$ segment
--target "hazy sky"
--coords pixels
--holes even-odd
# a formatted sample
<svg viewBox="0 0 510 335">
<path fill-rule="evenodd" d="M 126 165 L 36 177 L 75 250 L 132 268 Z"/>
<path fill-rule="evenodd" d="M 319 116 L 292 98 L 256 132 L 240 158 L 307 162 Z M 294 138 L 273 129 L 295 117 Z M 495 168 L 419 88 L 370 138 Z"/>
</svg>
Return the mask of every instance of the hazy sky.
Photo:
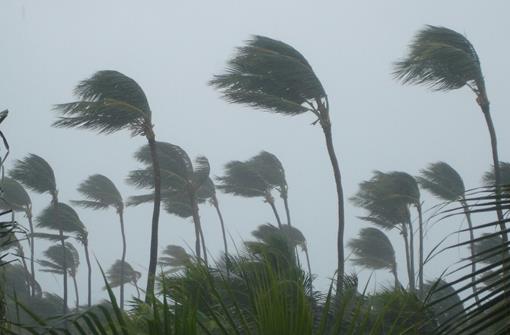
<svg viewBox="0 0 510 335">
<path fill-rule="evenodd" d="M 91 174 L 100 173 L 112 179 L 126 198 L 138 192 L 124 183 L 128 172 L 139 167 L 132 154 L 146 141 L 142 137 L 130 138 L 128 131 L 106 136 L 82 130 L 66 130 L 50 128 L 56 116 L 51 110 L 53 104 L 71 101 L 74 85 L 99 70 L 117 70 L 135 79 L 145 91 L 152 109 L 157 139 L 180 145 L 192 157 L 205 154 L 210 160 L 213 175 L 221 175 L 225 162 L 246 159 L 264 150 L 277 154 L 286 170 L 293 223 L 307 236 L 314 272 L 318 274 L 319 287 L 324 288 L 336 265 L 336 197 L 333 176 L 320 126 L 312 126 L 313 116 L 284 117 L 225 103 L 207 83 L 213 74 L 220 73 L 234 49 L 253 34 L 264 35 L 290 43 L 307 58 L 329 95 L 334 141 L 341 168 L 346 199 L 354 194 L 360 182 L 371 177 L 372 170 L 399 170 L 414 174 L 431 162 L 444 160 L 458 170 L 468 188 L 478 186 L 482 173 L 489 168 L 491 160 L 488 132 L 472 93 L 467 88 L 447 93 L 433 93 L 421 87 L 403 87 L 391 78 L 392 63 L 405 55 L 407 46 L 415 32 L 426 24 L 446 26 L 466 34 L 477 50 L 481 59 L 499 140 L 501 160 L 509 160 L 510 133 L 502 130 L 510 121 L 508 66 L 508 1 L 370 1 L 95 1 L 58 1 L 0 0 L 0 110 L 8 108 L 11 114 L 2 125 L 13 150 L 8 165 L 32 152 L 45 158 L 55 170 L 61 201 L 66 202 L 79 197 L 76 191 L 78 184 Z M 243 199 L 220 194 L 219 198 L 229 233 L 239 246 L 259 224 L 274 221 L 270 208 L 259 199 Z M 120 230 L 114 211 L 96 212 L 80 209 L 79 214 L 89 231 L 91 249 L 105 269 L 121 256 Z M 126 209 L 128 247 L 127 260 L 145 276 L 148 264 L 151 205 Z M 162 213 L 160 221 L 160 250 L 168 244 L 194 245 L 192 222 Z M 206 239 L 213 255 L 218 256 L 222 246 L 218 219 L 210 206 L 202 206 L 201 211 Z M 429 231 L 426 252 L 463 222 L 461 217 L 438 223 Z M 346 203 L 346 241 L 356 235 L 363 222 L 356 218 L 364 212 Z M 431 278 L 465 252 L 456 251 L 426 266 L 427 278 Z M 392 232 L 391 237 L 398 254 L 400 279 L 406 279 L 401 238 Z M 60 294 L 60 277 L 38 274 L 43 286 Z M 78 274 L 83 302 L 86 296 L 86 271 L 84 257 Z M 104 297 L 102 281 L 94 268 L 94 300 Z M 32 195 L 36 214 L 49 203 L 49 196 Z M 389 274 L 378 270 L 377 280 L 391 285 Z M 424 193 L 425 209 L 438 203 Z M 41 253 L 49 244 L 38 243 L 36 252 Z M 348 273 L 361 271 L 347 263 Z M 370 273 L 364 270 L 360 276 L 365 281 Z M 280 215 L 284 214 L 283 205 L 279 203 Z"/>
</svg>

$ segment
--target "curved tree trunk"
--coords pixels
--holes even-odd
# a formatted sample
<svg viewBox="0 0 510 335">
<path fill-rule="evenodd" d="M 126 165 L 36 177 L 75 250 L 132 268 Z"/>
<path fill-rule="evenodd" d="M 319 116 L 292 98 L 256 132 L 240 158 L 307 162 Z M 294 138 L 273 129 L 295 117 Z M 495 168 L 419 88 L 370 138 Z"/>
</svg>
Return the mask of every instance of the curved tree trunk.
<svg viewBox="0 0 510 335">
<path fill-rule="evenodd" d="M 288 197 L 285 195 L 286 196 L 282 197 L 283 199 L 286 213 L 287 223 L 289 226 L 293 226 L 291 224 L 290 212 L 288 202 Z"/>
<path fill-rule="evenodd" d="M 207 252 L 204 235 L 200 221 L 199 223 L 200 237 L 201 241 L 202 249 L 204 257 L 204 261 L 207 267 L 208 263 L 208 257 Z"/>
<path fill-rule="evenodd" d="M 410 273 L 411 275 L 409 279 L 410 279 L 410 290 L 413 292 L 417 291 L 416 290 L 415 272 L 414 261 L 414 233 L 413 228 L 411 222 L 410 218 L 408 222 L 409 230 L 409 255 Z"/>
<path fill-rule="evenodd" d="M 87 290 L 88 288 L 87 295 L 87 305 L 90 309 L 91 305 L 91 277 L 92 275 L 91 266 L 88 248 L 88 241 L 84 241 L 84 249 L 86 258 L 87 268 L 88 273 L 87 274 Z"/>
<path fill-rule="evenodd" d="M 137 281 L 133 281 L 133 283 L 136 289 L 137 293 L 137 298 L 140 299 L 140 290 L 138 284 L 137 286 Z"/>
<path fill-rule="evenodd" d="M 419 228 L 419 273 L 418 271 L 419 279 L 419 292 L 421 296 L 424 284 L 424 245 L 423 221 L 422 210 L 421 204 L 416 204 L 416 208 L 418 213 L 418 217 L 419 221 L 418 220 Z"/>
<path fill-rule="evenodd" d="M 277 221 L 278 227 L 281 228 L 282 226 L 281 220 L 274 202 L 274 197 L 273 199 L 272 195 L 268 194 L 267 196 L 266 194 L 266 201 L 270 206 L 274 214 Z"/>
<path fill-rule="evenodd" d="M 79 307 L 79 295 L 77 283 L 76 278 L 76 276 L 72 276 L 72 278 L 74 285 L 75 293 L 76 305 L 76 309 L 80 308 Z"/>
<path fill-rule="evenodd" d="M 147 137 L 151 154 L 154 179 L 154 203 L 151 230 L 151 236 L 150 255 L 145 302 L 149 303 L 154 293 L 155 280 L 158 254 L 158 233 L 161 196 L 161 187 L 160 166 L 157 151 L 155 136 L 151 127 Z"/>
<path fill-rule="evenodd" d="M 397 267 L 396 269 L 396 264 L 395 264 L 392 270 L 392 273 L 394 277 L 394 280 L 395 290 L 398 290 L 400 287 L 400 283 L 398 278 Z"/>
<path fill-rule="evenodd" d="M 469 229 L 470 239 L 470 243 L 471 255 L 472 259 L 471 266 L 472 273 L 476 273 L 476 264 L 474 260 L 475 254 L 474 237 L 473 226 L 470 213 L 469 212 L 469 208 L 463 196 L 460 202 L 463 208 L 467 221 Z M 479 307 L 481 306 L 480 304 L 478 292 L 476 284 L 476 280 L 475 276 L 471 276 L 472 288 L 474 297 L 476 302 Z"/>
<path fill-rule="evenodd" d="M 203 235 L 199 213 L 198 204 L 195 196 L 191 195 L 190 198 L 192 209 L 192 216 L 194 224 L 195 230 L 196 241 L 195 242 L 195 251 L 199 260 L 201 257 L 201 243 L 204 252 L 203 259 L 206 265 L 207 263 L 207 255 L 205 245 L 205 240 Z"/>
<path fill-rule="evenodd" d="M 305 254 L 307 263 L 307 267 L 310 278 L 310 293 L 312 293 L 313 289 L 313 280 L 310 260 L 309 257 L 308 249 L 305 247 L 303 250 Z"/>
<path fill-rule="evenodd" d="M 52 195 L 52 200 L 55 211 L 55 219 L 56 227 L 59 227 L 59 235 L 63 254 L 65 255 L 66 251 L 65 245 L 65 241 L 63 231 L 60 227 L 60 221 L 58 203 L 58 198 L 55 190 Z M 67 270 L 66 257 L 63 257 L 62 265 L 63 267 L 63 314 L 67 314 L 68 310 L 68 291 Z"/>
<path fill-rule="evenodd" d="M 223 218 L 222 214 L 220 210 L 218 201 L 216 195 L 214 194 L 212 198 L 212 203 L 215 208 L 220 221 L 221 228 L 222 232 L 222 236 L 224 245 L 225 257 L 228 257 L 228 245 L 226 236 L 226 232 Z"/>
<path fill-rule="evenodd" d="M 34 234 L 34 230 L 32 216 L 31 207 L 27 208 L 25 212 L 29 223 L 30 234 L 30 269 L 33 281 L 34 281 L 34 285 L 32 288 L 32 296 L 35 296 L 35 285 L 36 281 L 35 274 L 35 253 L 34 240 L 35 242 Z"/>
<path fill-rule="evenodd" d="M 404 240 L 405 248 L 405 252 L 407 269 L 408 275 L 409 287 L 414 289 L 414 275 L 412 271 L 411 264 L 410 250 L 408 238 L 408 232 L 406 224 L 402 224 L 402 235 Z"/>
<path fill-rule="evenodd" d="M 338 161 L 334 149 L 332 136 L 331 125 L 329 118 L 329 112 L 322 107 L 326 112 L 325 117 L 321 119 L 321 125 L 323 129 L 325 137 L 327 149 L 332 166 L 335 180 L 337 196 L 338 216 L 337 250 L 337 269 L 338 273 L 337 288 L 337 292 L 341 292 L 343 277 L 344 279 L 344 229 L 345 225 L 344 210 L 343 191 L 341 179 L 341 175 Z M 319 103 L 319 109 L 321 109 L 322 103 Z"/>
<path fill-rule="evenodd" d="M 123 211 L 121 208 L 118 212 L 120 223 L 123 247 L 122 245 L 121 271 L 121 275 L 120 292 L 120 306 L 121 310 L 124 310 L 124 284 L 125 272 L 125 268 L 126 248 L 127 250 L 126 242 L 125 229 L 124 224 Z"/>
</svg>

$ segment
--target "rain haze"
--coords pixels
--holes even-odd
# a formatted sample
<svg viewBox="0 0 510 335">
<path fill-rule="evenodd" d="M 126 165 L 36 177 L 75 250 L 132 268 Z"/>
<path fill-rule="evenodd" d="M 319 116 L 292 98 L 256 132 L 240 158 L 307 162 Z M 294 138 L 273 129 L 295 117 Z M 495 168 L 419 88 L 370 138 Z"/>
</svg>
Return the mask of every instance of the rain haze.
<svg viewBox="0 0 510 335">
<path fill-rule="evenodd" d="M 9 108 L 9 116 L 2 126 L 11 148 L 7 169 L 30 152 L 39 155 L 50 163 L 55 172 L 60 200 L 65 203 L 82 197 L 76 189 L 88 176 L 99 173 L 109 177 L 117 186 L 125 199 L 143 192 L 125 183 L 128 172 L 142 167 L 132 155 L 147 142 L 143 136 L 131 137 L 128 130 L 102 136 L 92 131 L 51 127 L 58 115 L 51 109 L 56 104 L 74 101 L 73 88 L 82 80 L 101 70 L 116 70 L 136 80 L 144 90 L 150 105 L 157 140 L 180 145 L 192 158 L 204 154 L 211 163 L 211 176 L 223 176 L 225 164 L 232 160 L 246 160 L 263 150 L 276 154 L 284 166 L 289 187 L 289 202 L 293 224 L 306 236 L 317 287 L 325 291 L 336 268 L 337 214 L 335 184 L 322 130 L 312 113 L 291 117 L 265 112 L 237 104 L 229 104 L 208 83 L 215 74 L 223 73 L 228 59 L 253 35 L 267 36 L 290 44 L 304 55 L 321 81 L 329 98 L 334 144 L 341 168 L 345 199 L 345 242 L 355 237 L 366 224 L 357 217 L 367 214 L 347 200 L 357 192 L 359 183 L 372 177 L 374 170 L 406 172 L 415 176 L 431 162 L 445 161 L 459 171 L 468 189 L 480 186 L 483 173 L 492 167 L 489 135 L 474 94 L 466 87 L 448 92 L 433 92 L 421 86 L 403 86 L 392 77 L 393 64 L 407 54 L 409 44 L 416 32 L 427 24 L 448 27 L 466 35 L 479 53 L 498 137 L 501 161 L 509 161 L 510 134 L 501 126 L 510 124 L 510 108 L 508 72 L 508 40 L 510 2 L 504 1 L 427 1 L 205 1 L 201 2 L 139 1 L 49 1 L 1 0 L 0 5 L 0 75 L 0 110 Z M 270 208 L 259 198 L 234 197 L 217 191 L 232 249 L 241 248 L 243 241 L 253 239 L 250 234 L 259 224 L 276 223 Z M 115 210 L 96 211 L 79 208 L 77 212 L 89 231 L 90 251 L 105 269 L 121 256 L 120 232 Z M 127 261 L 142 274 L 140 286 L 144 289 L 148 270 L 152 204 L 126 208 Z M 159 251 L 169 244 L 181 245 L 192 252 L 195 235 L 192 220 L 179 218 L 162 210 L 160 220 Z M 200 205 L 200 213 L 210 257 L 220 258 L 223 246 L 220 225 L 213 206 Z M 446 236 L 465 224 L 462 216 L 439 221 L 434 217 L 426 229 L 426 254 Z M 433 279 L 456 260 L 469 254 L 466 248 L 452 251 L 425 264 L 426 279 Z M 401 281 L 406 282 L 404 248 L 397 232 L 388 232 L 396 250 Z M 59 275 L 39 274 L 39 280 L 45 291 L 60 293 L 61 279 Z M 95 302 L 106 298 L 103 279 L 94 263 L 92 297 Z M 31 193 L 35 216 L 50 203 L 50 196 Z M 346 261 L 346 273 L 358 273 L 362 287 L 372 273 Z M 388 271 L 376 271 L 377 287 L 390 287 L 393 279 Z M 440 201 L 422 190 L 426 218 Z M 85 301 L 86 271 L 83 260 L 78 273 L 78 284 Z M 37 258 L 50 243 L 41 242 L 36 247 Z M 280 215 L 284 217 L 283 204 L 275 194 Z M 136 293 L 132 287 L 127 287 L 128 297 Z M 460 236 L 453 234 L 449 242 L 454 243 Z M 19 213 L 18 222 L 27 224 Z M 70 293 L 69 304 L 73 304 L 74 295 Z"/>
</svg>

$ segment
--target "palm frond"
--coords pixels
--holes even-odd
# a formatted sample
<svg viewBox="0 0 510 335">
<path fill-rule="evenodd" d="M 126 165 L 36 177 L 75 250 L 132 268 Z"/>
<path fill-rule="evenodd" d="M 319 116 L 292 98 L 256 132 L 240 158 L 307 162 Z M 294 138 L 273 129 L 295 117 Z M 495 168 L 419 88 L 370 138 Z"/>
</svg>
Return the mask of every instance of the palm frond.
<svg viewBox="0 0 510 335">
<path fill-rule="evenodd" d="M 204 156 L 199 156 L 195 159 L 195 163 L 193 166 L 193 180 L 192 184 L 194 189 L 198 190 L 205 183 L 206 183 L 209 178 L 210 170 L 210 165 L 208 159 Z"/>
<path fill-rule="evenodd" d="M 219 90 L 228 102 L 243 104 L 271 112 L 294 115 L 303 113 L 311 109 L 303 105 L 307 102 L 325 97 L 325 92 L 319 80 L 307 60 L 295 49 L 286 43 L 262 36 L 254 36 L 246 45 L 237 49 L 237 53 L 228 63 L 225 74 L 214 76 L 209 84 Z"/>
<path fill-rule="evenodd" d="M 75 233 L 83 231 L 85 228 L 78 215 L 74 209 L 68 205 L 62 203 L 58 203 L 57 208 L 52 204 L 45 208 L 37 218 L 36 217 L 37 226 L 41 228 L 53 229 L 56 230 L 61 229 L 66 232 L 73 232 Z M 56 218 L 58 213 L 58 219 Z"/>
<path fill-rule="evenodd" d="M 473 46 L 465 36 L 451 29 L 429 25 L 417 33 L 410 47 L 409 54 L 402 60 L 395 63 L 394 76 L 403 83 L 408 84 L 426 85 L 435 90 L 449 90 L 461 88 L 466 85 L 470 85 L 478 91 L 483 91 L 485 86 L 480 64 L 479 58 Z"/>
<path fill-rule="evenodd" d="M 501 184 L 504 185 L 510 185 L 510 163 L 501 161 L 499 162 L 500 174 Z M 488 171 L 484 173 L 482 180 L 484 185 L 487 186 L 492 186 L 496 184 L 494 174 L 494 168 L 493 168 Z"/>
<path fill-rule="evenodd" d="M 31 201 L 30 197 L 22 185 L 18 182 L 12 178 L 4 177 L 0 184 L 0 190 L 2 195 L 0 197 L 0 208 L 4 210 L 11 209 L 15 211 L 19 211 L 24 212 L 31 206 Z"/>
<path fill-rule="evenodd" d="M 43 271 L 61 274 L 63 273 L 64 265 L 73 276 L 76 273 L 80 263 L 79 258 L 79 253 L 71 243 L 65 241 L 65 245 L 64 249 L 60 244 L 50 246 L 48 249 L 43 252 L 46 259 L 38 260 L 39 264 L 43 267 Z"/>
<path fill-rule="evenodd" d="M 34 154 L 30 154 L 21 160 L 17 160 L 13 169 L 9 172 L 9 176 L 22 184 L 26 187 L 38 193 L 52 193 L 56 191 L 56 184 L 54 172 L 49 164 L 40 156 Z"/>
<path fill-rule="evenodd" d="M 219 184 L 216 186 L 223 192 L 245 197 L 256 197 L 265 196 L 270 188 L 270 186 L 251 166 L 244 162 L 238 161 L 231 161 L 225 165 L 225 176 L 221 177 L 217 177 Z"/>
<path fill-rule="evenodd" d="M 167 245 L 161 254 L 164 255 L 159 258 L 159 264 L 165 267 L 182 268 L 190 264 L 192 257 L 187 253 L 185 249 L 180 246 L 176 245 Z"/>
<path fill-rule="evenodd" d="M 106 275 L 108 279 L 108 282 L 111 287 L 117 287 L 123 284 L 131 283 L 138 280 L 141 276 L 140 272 L 135 271 L 131 265 L 127 262 L 122 263 L 122 260 L 116 260 L 108 270 L 107 269 Z M 122 277 L 122 266 L 124 273 L 124 277 Z"/>
<path fill-rule="evenodd" d="M 123 206 L 123 200 L 121 195 L 114 183 L 110 179 L 103 175 L 99 174 L 89 176 L 84 182 L 79 185 L 78 190 L 87 200 L 83 200 L 73 201 L 74 204 L 87 208 L 100 209 L 104 209 L 110 207 L 110 206 L 118 210 L 122 210 Z"/>
<path fill-rule="evenodd" d="M 136 81 L 117 71 L 106 70 L 97 72 L 89 78 L 82 81 L 76 86 L 74 93 L 79 100 L 74 102 L 56 105 L 55 109 L 61 116 L 52 124 L 57 127 L 70 128 L 81 128 L 95 130 L 101 133 L 111 133 L 124 129 L 128 129 L 132 132 L 133 136 L 143 134 L 145 130 L 144 128 L 151 125 L 151 111 L 145 94 Z"/>
<path fill-rule="evenodd" d="M 456 201 L 463 197 L 465 192 L 465 188 L 464 183 L 458 172 L 445 162 L 430 163 L 429 166 L 421 171 L 421 176 L 416 178 L 421 187 L 427 190 L 438 198 L 448 201 Z"/>
<path fill-rule="evenodd" d="M 381 230 L 374 228 L 362 228 L 358 238 L 352 239 L 348 242 L 348 245 L 351 249 L 355 257 L 351 261 L 356 265 L 375 270 L 384 269 L 392 271 L 395 269 L 396 265 L 395 253 L 390 240 Z"/>
<path fill-rule="evenodd" d="M 280 190 L 285 191 L 287 188 L 287 183 L 283 166 L 279 159 L 273 154 L 266 151 L 261 151 L 261 152 L 247 161 L 247 163 L 253 167 L 253 169 L 257 171 L 266 182 L 274 187 L 276 187 Z"/>
</svg>

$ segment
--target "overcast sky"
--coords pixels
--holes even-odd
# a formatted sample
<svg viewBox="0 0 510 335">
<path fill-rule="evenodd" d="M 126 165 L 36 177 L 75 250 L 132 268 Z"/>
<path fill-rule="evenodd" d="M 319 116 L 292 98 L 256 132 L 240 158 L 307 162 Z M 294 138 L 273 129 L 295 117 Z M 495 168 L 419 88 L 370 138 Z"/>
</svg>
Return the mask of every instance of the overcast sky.
<svg viewBox="0 0 510 335">
<path fill-rule="evenodd" d="M 203 154 L 209 158 L 213 175 L 221 175 L 224 164 L 231 160 L 244 160 L 264 149 L 278 155 L 286 170 L 293 223 L 307 236 L 314 271 L 318 276 L 318 287 L 324 288 L 336 265 L 336 196 L 333 176 L 321 128 L 310 124 L 315 120 L 311 115 L 284 117 L 225 103 L 207 83 L 214 74 L 221 73 L 234 50 L 253 34 L 264 35 L 290 43 L 307 58 L 329 95 L 334 140 L 342 174 L 346 199 L 354 194 L 360 182 L 371 177 L 373 170 L 401 170 L 415 175 L 429 163 L 444 160 L 458 170 L 468 188 L 479 186 L 482 173 L 489 168 L 491 161 L 489 135 L 472 92 L 466 88 L 446 93 L 433 93 L 422 87 L 403 87 L 391 78 L 392 63 L 405 55 L 407 46 L 415 32 L 427 24 L 446 26 L 467 35 L 480 55 L 499 140 L 501 160 L 509 160 L 510 133 L 503 131 L 510 121 L 507 39 L 510 29 L 508 1 L 407 1 L 125 1 L 58 1 L 0 0 L 0 109 L 9 108 L 9 117 L 2 125 L 11 145 L 12 154 L 8 165 L 32 152 L 48 160 L 55 171 L 60 197 L 63 202 L 79 198 L 75 188 L 91 174 L 100 173 L 112 179 L 126 198 L 138 192 L 124 183 L 128 172 L 139 167 L 132 154 L 146 141 L 142 137 L 131 138 L 128 131 L 106 136 L 86 131 L 55 129 L 50 126 L 55 119 L 52 104 L 73 101 L 72 90 L 76 84 L 99 70 L 117 70 L 135 79 L 145 91 L 152 109 L 157 139 L 179 145 L 192 157 Z M 239 246 L 259 224 L 274 222 L 270 208 L 259 199 L 246 199 L 220 194 L 219 198 L 229 233 Z M 96 212 L 80 209 L 79 214 L 89 231 L 91 250 L 105 269 L 121 256 L 120 230 L 114 211 Z M 128 244 L 127 259 L 146 278 L 152 205 L 126 209 L 126 224 Z M 193 246 L 194 236 L 192 222 L 162 213 L 160 220 L 160 250 L 168 244 Z M 201 211 L 206 238 L 212 255 L 218 256 L 222 247 L 219 222 L 211 206 L 202 206 Z M 429 231 L 426 252 L 463 222 L 461 217 L 438 223 Z M 346 202 L 346 243 L 364 224 L 356 217 L 364 213 Z M 426 276 L 429 280 L 466 252 L 456 251 L 427 265 Z M 61 294 L 59 277 L 40 273 L 39 278 L 45 289 Z M 398 253 L 401 280 L 406 278 L 401 238 L 396 234 L 389 234 Z M 49 196 L 32 194 L 35 215 L 49 203 Z M 94 300 L 104 297 L 102 280 L 94 268 Z M 86 298 L 86 272 L 84 258 L 78 275 L 82 298 Z M 379 282 L 390 285 L 391 276 L 379 270 L 376 275 Z M 424 193 L 425 209 L 437 205 L 436 200 Z M 39 254 L 48 246 L 40 242 L 36 247 Z M 361 271 L 347 263 L 347 272 Z M 365 281 L 370 273 L 363 270 L 360 277 Z M 283 205 L 279 203 L 280 215 L 284 214 Z"/>
</svg>

